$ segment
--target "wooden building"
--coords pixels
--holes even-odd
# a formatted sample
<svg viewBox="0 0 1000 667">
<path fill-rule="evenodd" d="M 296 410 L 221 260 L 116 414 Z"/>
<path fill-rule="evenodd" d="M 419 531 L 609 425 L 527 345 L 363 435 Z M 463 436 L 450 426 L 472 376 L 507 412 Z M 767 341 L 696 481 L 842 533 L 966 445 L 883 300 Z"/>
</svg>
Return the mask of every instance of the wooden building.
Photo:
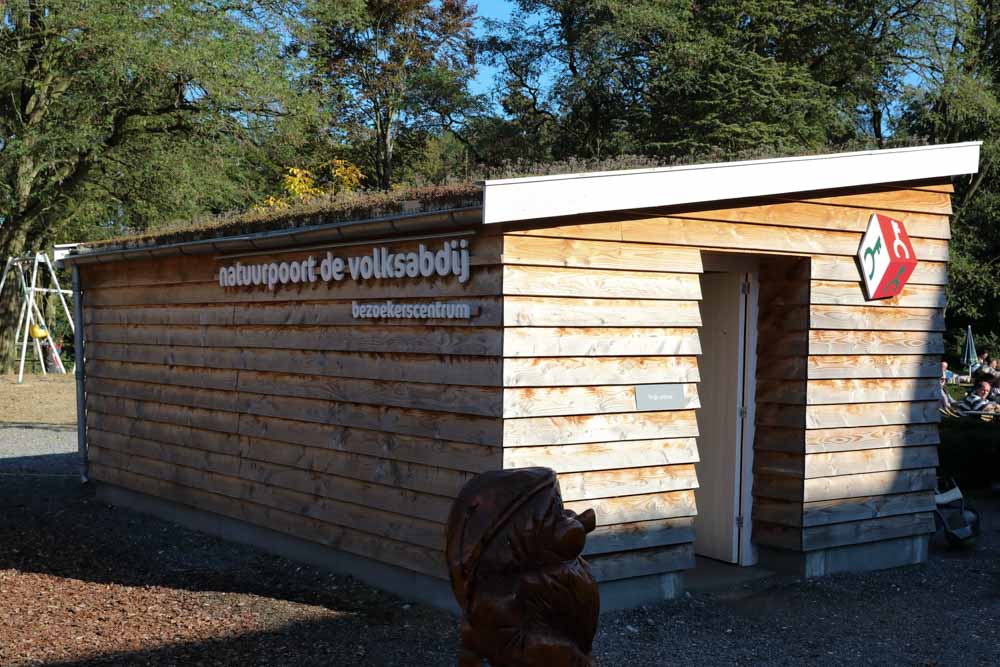
<svg viewBox="0 0 1000 667">
<path fill-rule="evenodd" d="M 838 571 L 887 567 L 926 560 L 932 517 L 952 177 L 977 172 L 979 143 L 970 143 L 721 164 L 487 181 L 471 205 L 215 238 L 161 239 L 85 249 L 65 260 L 77 273 L 82 294 L 86 453 L 90 478 L 109 500 L 349 573 L 403 595 L 449 607 L 443 528 L 452 498 L 471 475 L 491 469 L 541 465 L 558 470 L 563 496 L 570 508 L 595 508 L 599 523 L 585 551 L 610 609 L 678 594 L 697 554 L 742 566 L 760 563 L 816 576 Z M 901 259 L 901 232 L 918 261 L 894 297 L 869 301 L 861 274 L 892 248 Z M 861 238 L 877 218 L 897 227 L 865 256 Z"/>
</svg>

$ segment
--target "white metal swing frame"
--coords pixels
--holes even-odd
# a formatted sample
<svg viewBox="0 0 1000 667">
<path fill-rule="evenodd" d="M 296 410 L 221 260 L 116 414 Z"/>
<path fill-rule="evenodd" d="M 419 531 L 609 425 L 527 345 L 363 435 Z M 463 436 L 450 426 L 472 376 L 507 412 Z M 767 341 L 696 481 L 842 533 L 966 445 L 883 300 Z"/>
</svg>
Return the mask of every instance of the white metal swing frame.
<svg viewBox="0 0 1000 667">
<path fill-rule="evenodd" d="M 17 384 L 23 383 L 23 378 L 29 337 L 31 340 L 43 374 L 47 374 L 44 357 L 40 342 L 30 336 L 30 327 L 35 324 L 49 330 L 35 297 L 39 294 L 57 293 L 71 330 L 75 334 L 75 325 L 66 300 L 65 295 L 72 295 L 72 291 L 62 289 L 55 268 L 46 253 L 36 253 L 32 256 L 24 257 L 8 257 L 0 281 L 0 295 L 2 295 L 8 276 L 15 272 L 18 279 L 22 300 L 15 332 L 15 344 L 21 347 Z M 45 267 L 49 270 L 54 288 L 38 288 L 39 267 Z M 66 370 L 58 351 L 49 341 L 57 372 L 65 374 Z M 29 265 L 31 273 L 30 282 L 24 278 Z"/>
</svg>

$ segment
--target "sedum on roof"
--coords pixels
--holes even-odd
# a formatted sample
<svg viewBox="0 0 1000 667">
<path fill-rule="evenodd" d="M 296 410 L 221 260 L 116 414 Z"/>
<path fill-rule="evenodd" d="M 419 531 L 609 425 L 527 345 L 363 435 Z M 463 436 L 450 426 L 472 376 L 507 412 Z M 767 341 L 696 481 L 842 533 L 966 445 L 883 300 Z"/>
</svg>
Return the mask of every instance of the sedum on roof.
<svg viewBox="0 0 1000 667">
<path fill-rule="evenodd" d="M 348 193 L 334 197 L 329 196 L 319 197 L 284 208 L 275 207 L 174 222 L 145 233 L 85 243 L 83 247 L 97 251 L 116 249 L 126 250 L 236 236 L 305 228 L 336 223 L 361 222 L 390 216 L 419 214 L 482 206 L 482 186 L 471 183 L 458 183 L 439 186 L 401 189 L 385 192 Z"/>
</svg>

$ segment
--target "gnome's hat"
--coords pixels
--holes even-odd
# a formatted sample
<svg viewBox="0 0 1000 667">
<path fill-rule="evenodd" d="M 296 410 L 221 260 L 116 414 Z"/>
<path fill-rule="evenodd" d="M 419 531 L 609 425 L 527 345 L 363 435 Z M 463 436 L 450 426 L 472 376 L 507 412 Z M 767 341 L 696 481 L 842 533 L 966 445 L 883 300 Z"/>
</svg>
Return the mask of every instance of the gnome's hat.
<svg viewBox="0 0 1000 667">
<path fill-rule="evenodd" d="M 453 591 L 458 601 L 464 608 L 471 600 L 471 586 L 480 570 L 484 556 L 489 550 L 494 539 L 506 528 L 522 509 L 537 499 L 559 497 L 556 472 L 548 468 L 532 467 L 486 472 L 472 479 L 461 490 L 452 508 L 448 521 L 446 554 Z M 556 509 L 562 510 L 561 498 Z"/>
</svg>

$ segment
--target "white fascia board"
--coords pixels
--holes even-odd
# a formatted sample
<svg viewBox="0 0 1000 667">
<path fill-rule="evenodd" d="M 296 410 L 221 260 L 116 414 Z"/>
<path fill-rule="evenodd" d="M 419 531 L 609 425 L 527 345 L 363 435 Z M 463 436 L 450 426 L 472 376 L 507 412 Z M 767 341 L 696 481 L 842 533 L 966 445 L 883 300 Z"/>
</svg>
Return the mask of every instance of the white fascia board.
<svg viewBox="0 0 1000 667">
<path fill-rule="evenodd" d="M 484 182 L 484 224 L 608 211 L 672 206 L 688 204 L 946 177 L 978 172 L 980 141 L 953 144 L 700 165 L 494 180 Z"/>
</svg>

